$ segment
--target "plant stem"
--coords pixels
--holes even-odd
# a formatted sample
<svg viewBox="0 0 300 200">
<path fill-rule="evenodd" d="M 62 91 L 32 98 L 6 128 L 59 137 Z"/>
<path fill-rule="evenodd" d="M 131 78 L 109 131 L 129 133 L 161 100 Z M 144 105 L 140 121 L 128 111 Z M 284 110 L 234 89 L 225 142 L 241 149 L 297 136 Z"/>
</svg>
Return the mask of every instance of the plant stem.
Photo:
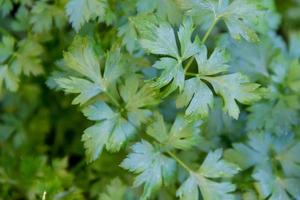
<svg viewBox="0 0 300 200">
<path fill-rule="evenodd" d="M 209 36 L 211 32 L 217 23 L 220 17 L 215 17 L 214 20 L 205 34 L 201 42 L 203 43 L 201 44 L 204 44 Z M 185 74 L 187 74 L 187 72 L 191 65 L 194 59 L 194 57 L 191 57 L 188 62 L 184 69 Z"/>
<path fill-rule="evenodd" d="M 189 167 L 179 158 L 173 153 L 169 151 L 166 152 L 173 158 L 186 170 L 190 173 L 193 173 L 193 170 Z"/>
<path fill-rule="evenodd" d="M 186 73 L 191 65 L 194 59 L 194 57 L 191 57 L 188 62 L 184 69 L 185 74 Z"/>
<path fill-rule="evenodd" d="M 214 20 L 205 34 L 202 40 L 203 45 L 206 41 L 211 32 L 215 26 L 219 19 L 219 17 L 215 17 L 217 18 L 214 18 Z"/>
<path fill-rule="evenodd" d="M 108 93 L 110 92 L 105 92 L 105 93 L 109 98 L 110 99 L 111 99 L 114 104 L 118 107 L 120 107 L 120 105 L 118 101 L 110 94 Z"/>
<path fill-rule="evenodd" d="M 184 74 L 191 76 L 198 76 L 200 74 L 187 72 Z"/>
</svg>

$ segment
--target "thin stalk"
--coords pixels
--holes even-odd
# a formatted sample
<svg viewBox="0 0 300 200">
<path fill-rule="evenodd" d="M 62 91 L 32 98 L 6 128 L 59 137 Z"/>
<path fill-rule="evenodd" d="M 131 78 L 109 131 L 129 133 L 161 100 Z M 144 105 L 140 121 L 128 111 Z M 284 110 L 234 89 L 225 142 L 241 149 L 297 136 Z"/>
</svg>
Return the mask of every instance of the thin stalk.
<svg viewBox="0 0 300 200">
<path fill-rule="evenodd" d="M 108 93 L 110 92 L 105 92 L 105 94 L 109 97 L 110 101 L 111 99 L 113 103 L 118 107 L 120 107 L 120 105 L 118 101 L 110 94 Z"/>
<path fill-rule="evenodd" d="M 199 76 L 199 74 L 195 73 L 186 72 L 185 74 L 191 76 Z"/>
<path fill-rule="evenodd" d="M 215 26 L 218 21 L 220 17 L 216 17 L 205 34 L 202 40 L 203 45 L 204 44 L 208 38 L 211 32 Z"/>
<path fill-rule="evenodd" d="M 188 62 L 184 69 L 185 74 L 186 73 L 190 67 L 194 59 L 194 57 L 191 57 Z"/>
<path fill-rule="evenodd" d="M 173 153 L 169 151 L 167 151 L 168 154 L 177 161 L 178 165 L 179 164 L 186 170 L 190 173 L 193 173 L 193 170 L 189 167 L 179 158 Z"/>
<path fill-rule="evenodd" d="M 214 20 L 205 34 L 201 42 L 203 43 L 201 44 L 204 44 L 208 38 L 211 32 L 217 23 L 220 17 L 215 17 Z M 191 57 L 188 62 L 184 69 L 184 73 L 188 75 L 187 72 L 191 65 L 194 59 L 194 57 Z"/>
</svg>

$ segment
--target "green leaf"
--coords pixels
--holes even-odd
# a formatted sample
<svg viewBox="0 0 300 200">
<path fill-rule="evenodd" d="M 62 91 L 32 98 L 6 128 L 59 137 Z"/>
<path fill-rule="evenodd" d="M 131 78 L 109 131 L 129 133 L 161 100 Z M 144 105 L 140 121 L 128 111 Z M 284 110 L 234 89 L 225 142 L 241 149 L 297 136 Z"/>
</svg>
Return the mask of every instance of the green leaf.
<svg viewBox="0 0 300 200">
<path fill-rule="evenodd" d="M 93 20 L 96 18 L 102 19 L 104 17 L 106 8 L 107 8 L 107 1 L 105 0 L 87 0 L 89 1 L 83 0 L 69 0 L 68 4 L 66 6 L 66 10 L 67 14 L 69 17 L 73 28 L 78 32 L 83 25 L 91 20 Z"/>
<path fill-rule="evenodd" d="M 86 38 L 76 37 L 73 43 L 68 52 L 64 52 L 64 60 L 67 66 L 71 69 L 77 72 L 81 76 L 87 78 L 85 79 L 72 76 L 59 78 L 55 79 L 59 86 L 63 89 L 68 93 L 79 93 L 79 96 L 76 97 L 73 102 L 75 104 L 82 104 L 86 102 L 91 98 L 97 95 L 106 90 L 106 85 L 100 71 L 100 66 L 99 61 L 93 49 L 92 43 Z"/>
<path fill-rule="evenodd" d="M 140 174 L 135 178 L 134 185 L 136 187 L 144 184 L 144 191 L 141 199 L 148 199 L 152 193 L 156 192 L 163 184 L 168 184 L 172 180 L 175 173 L 176 167 L 176 163 L 174 160 L 167 157 L 145 140 L 141 140 L 143 141 L 137 143 L 132 146 L 132 150 L 133 152 L 129 154 L 125 160 L 121 163 L 121 167 L 128 170 L 138 174 Z"/>
<path fill-rule="evenodd" d="M 235 191 L 235 186 L 232 184 L 228 182 L 224 182 L 220 183 L 212 181 L 203 177 L 197 177 L 195 174 L 194 176 L 190 176 L 181 186 L 177 191 L 176 194 L 182 200 L 198 200 L 200 195 L 198 190 L 200 189 L 202 196 L 204 200 L 224 200 L 222 199 L 230 200 L 234 200 L 235 198 L 233 194 L 231 193 Z"/>
<path fill-rule="evenodd" d="M 194 22 L 193 24 L 192 18 L 185 18 L 182 24 L 183 25 L 180 25 L 178 32 L 178 37 L 180 44 L 181 56 L 183 60 L 195 55 L 200 52 L 201 52 L 201 46 L 200 41 L 198 37 L 197 36 L 193 42 L 192 39 L 192 35 L 195 29 Z"/>
<path fill-rule="evenodd" d="M 100 85 L 95 84 L 92 82 L 88 80 L 74 77 L 70 77 L 68 78 L 60 78 L 56 79 L 57 84 L 62 88 L 63 88 L 66 93 L 79 93 L 79 95 L 71 102 L 74 104 L 81 104 L 86 102 L 93 97 L 99 94 L 103 91 Z"/>
<path fill-rule="evenodd" d="M 11 71 L 7 65 L 0 65 L 0 93 L 1 95 L 3 84 L 4 82 L 6 87 L 6 88 L 11 91 L 17 91 L 17 90 L 19 86 L 19 78 Z"/>
<path fill-rule="evenodd" d="M 121 36 L 123 39 L 123 45 L 125 45 L 127 50 L 131 53 L 132 53 L 136 50 L 137 50 L 139 46 L 137 40 L 138 37 L 137 34 L 132 18 L 129 18 L 128 22 L 127 23 L 123 25 L 118 28 L 118 36 Z"/>
<path fill-rule="evenodd" d="M 299 93 L 300 91 L 300 64 L 298 60 L 296 60 L 292 62 L 287 74 L 287 85 L 295 92 Z"/>
<path fill-rule="evenodd" d="M 175 35 L 173 29 L 169 24 L 165 23 L 161 23 L 148 33 L 145 33 L 150 36 L 140 39 L 140 42 L 143 48 L 150 52 L 150 53 L 164 55 L 168 55 L 175 58 L 178 58 L 179 56 L 178 50 L 176 42 Z"/>
<path fill-rule="evenodd" d="M 182 65 L 182 63 L 178 63 L 175 59 L 166 57 L 163 57 L 153 65 L 154 68 L 161 69 L 163 70 L 159 77 L 151 84 L 153 87 L 160 88 L 165 86 L 171 82 L 171 85 L 176 89 L 178 86 L 180 90 L 182 90 L 184 86 L 184 71 Z"/>
<path fill-rule="evenodd" d="M 232 183 L 228 182 L 218 182 L 210 179 L 212 178 L 231 177 L 236 174 L 239 170 L 238 166 L 235 165 L 221 159 L 222 154 L 222 150 L 218 149 L 218 150 L 209 153 L 205 159 L 201 166 L 197 172 L 191 172 L 188 178 L 180 187 L 175 194 L 181 199 L 186 200 L 195 200 L 199 199 L 200 193 L 199 195 L 198 188 L 199 188 L 202 196 L 204 200 L 221 200 L 225 199 L 227 200 L 231 200 L 235 199 L 234 195 L 231 193 L 235 191 L 235 187 Z"/>
<path fill-rule="evenodd" d="M 166 56 L 170 57 L 163 57 L 159 60 L 154 63 L 153 67 L 162 70 L 160 76 L 152 82 L 152 86 L 157 88 L 161 88 L 171 83 L 167 88 L 164 96 L 166 96 L 178 88 L 181 92 L 184 86 L 185 74 L 182 64 L 184 60 L 188 59 L 190 57 L 195 55 L 201 51 L 200 47 L 200 43 L 198 37 L 192 42 L 192 35 L 195 29 L 193 22 L 191 18 L 185 18 L 177 33 L 179 41 L 179 45 L 177 45 L 175 33 L 171 25 L 165 22 L 157 23 L 159 22 L 150 22 L 146 19 L 143 18 L 138 22 L 147 24 L 142 26 L 136 26 L 141 36 L 140 42 L 143 48 L 153 54 L 157 54 Z"/>
<path fill-rule="evenodd" d="M 203 117 L 207 116 L 209 111 L 209 108 L 212 108 L 213 104 L 213 94 L 206 84 L 201 81 L 200 79 L 196 78 L 192 78 L 185 81 L 185 86 L 182 93 L 179 95 L 176 101 L 176 106 L 181 107 L 188 106 L 185 112 L 186 115 L 199 115 Z"/>
<path fill-rule="evenodd" d="M 52 5 L 50 4 L 45 1 L 40 1 L 35 3 L 31 11 L 32 14 L 30 20 L 29 20 L 32 25 L 32 30 L 36 33 L 40 33 L 50 31 L 55 24 L 57 28 L 62 28 L 62 26 L 66 24 L 66 19 L 63 7 L 58 5 Z"/>
<path fill-rule="evenodd" d="M 0 63 L 1 63 L 7 60 L 13 53 L 14 52 L 15 40 L 13 37 L 9 36 L 3 36 L 2 38 L 2 42 L 0 44 Z"/>
<path fill-rule="evenodd" d="M 233 145 L 234 149 L 228 150 L 226 153 L 226 157 L 232 161 L 238 164 L 244 169 L 254 166 L 258 169 L 266 170 L 276 164 L 277 167 L 280 166 L 284 174 L 289 177 L 299 177 L 300 170 L 300 166 L 299 164 L 300 160 L 298 156 L 298 152 L 300 148 L 300 143 L 295 141 L 292 135 L 278 136 L 273 136 L 269 133 L 254 133 L 249 136 L 249 140 L 246 144 L 238 143 Z M 246 157 L 249 159 L 244 159 Z"/>
<path fill-rule="evenodd" d="M 162 115 L 156 113 L 152 122 L 148 127 L 146 133 L 156 139 L 159 142 L 165 146 L 177 149 L 187 150 L 199 144 L 200 140 L 200 131 L 199 127 L 201 123 L 198 121 L 191 121 L 179 115 L 176 118 L 171 128 L 168 127 L 168 124 L 165 123 Z"/>
<path fill-rule="evenodd" d="M 11 64 L 11 68 L 12 68 L 15 74 L 19 74 L 22 72 L 26 75 L 28 76 L 32 74 L 33 75 L 39 75 L 45 72 L 44 71 L 42 64 L 41 55 L 42 55 L 44 51 L 43 47 L 38 41 L 33 38 L 28 37 L 18 42 L 18 49 L 15 56 Z"/>
<path fill-rule="evenodd" d="M 272 141 L 273 143 L 272 136 L 269 134 L 265 134 L 258 132 L 260 133 L 255 133 L 249 134 L 249 138 L 246 144 L 241 143 L 237 143 L 233 144 L 233 149 L 228 150 L 225 155 L 226 158 L 231 161 L 238 164 L 242 169 L 246 169 L 252 166 L 263 167 L 269 165 L 269 158 L 268 160 L 269 154 L 269 150 L 271 149 Z M 248 159 L 243 159 L 246 158 Z"/>
<path fill-rule="evenodd" d="M 84 134 L 82 137 L 89 161 L 93 161 L 97 159 L 100 155 L 105 145 L 107 150 L 114 152 L 119 151 L 123 144 L 130 138 L 134 135 L 136 131 L 135 127 L 118 113 L 114 112 L 108 105 L 102 102 L 98 102 L 87 107 L 83 110 L 83 114 L 89 119 L 97 122 L 96 124 L 86 129 Z"/>
<path fill-rule="evenodd" d="M 237 119 L 240 111 L 238 106 L 236 102 L 236 100 L 244 104 L 249 104 L 260 99 L 260 96 L 256 89 L 259 87 L 259 84 L 251 83 L 249 83 L 248 78 L 244 76 L 239 73 L 233 73 L 235 74 L 224 75 L 213 77 L 209 77 L 207 76 L 202 79 L 204 79 L 208 81 L 212 85 L 214 89 L 217 94 L 221 95 L 224 101 L 224 106 L 223 108 L 225 112 L 226 112 L 235 119 Z"/>
<path fill-rule="evenodd" d="M 263 11 L 259 9 L 259 5 L 256 2 L 252 1 L 239 0 L 235 0 L 227 7 L 225 11 L 221 14 L 230 33 L 233 38 L 238 40 L 242 37 L 248 41 L 255 42 L 259 40 L 259 39 L 255 31 L 255 29 L 257 29 L 258 24 L 260 21 L 264 21 L 265 15 Z"/>
<path fill-rule="evenodd" d="M 9 14 L 13 8 L 13 2 L 10 0 L 1 0 L 0 3 L 0 10 L 3 17 Z"/>
<path fill-rule="evenodd" d="M 198 69 L 199 74 L 204 75 L 213 75 L 218 74 L 224 72 L 226 72 L 229 66 L 228 65 L 229 57 L 225 50 L 225 49 L 220 48 L 216 48 L 208 59 L 207 53 L 207 49 L 205 45 L 202 45 L 201 50 L 198 54 L 195 55 L 196 61 L 197 61 Z"/>
<path fill-rule="evenodd" d="M 262 26 L 261 23 L 266 23 L 266 19 L 265 12 L 261 8 L 261 4 L 255 1 L 243 0 L 223 1 L 219 0 L 190 0 L 186 1 L 182 0 L 179 0 L 179 3 L 184 10 L 186 10 L 187 14 L 197 17 L 195 21 L 206 26 L 219 20 L 224 20 L 225 23 L 232 37 L 238 40 L 240 40 L 242 37 L 248 41 L 256 42 L 258 39 L 256 32 L 260 30 Z"/>
<path fill-rule="evenodd" d="M 115 107 L 110 107 L 102 101 L 99 101 L 83 109 L 83 114 L 89 119 L 98 122 L 94 125 L 86 130 L 82 138 L 85 144 L 88 158 L 89 161 L 93 161 L 99 157 L 104 147 L 105 146 L 108 151 L 114 152 L 119 151 L 124 144 L 126 142 L 134 136 L 142 123 L 146 122 L 151 115 L 151 111 L 146 107 L 157 104 L 157 99 L 155 98 L 156 92 L 151 88 L 145 85 L 140 88 L 140 78 L 136 75 L 128 75 L 123 84 L 118 88 L 120 97 L 123 101 L 124 105 L 118 102 L 112 102 Z M 110 94 L 115 99 L 117 99 L 115 94 Z"/>
<path fill-rule="evenodd" d="M 55 79 L 58 84 L 65 92 L 70 93 L 79 93 L 79 96 L 76 97 L 73 102 L 75 104 L 81 104 L 85 103 L 92 98 L 101 93 L 106 91 L 108 87 L 114 84 L 121 75 L 125 72 L 124 68 L 122 64 L 122 56 L 119 49 L 115 49 L 110 51 L 107 55 L 106 59 L 104 73 L 102 77 L 99 60 L 94 51 L 92 41 L 86 38 L 76 37 L 69 51 L 64 53 L 64 60 L 67 66 L 79 74 L 76 75 L 81 77 L 79 78 L 74 76 L 64 77 L 59 77 Z"/>
<path fill-rule="evenodd" d="M 104 200 L 124 200 L 124 197 L 126 193 L 126 187 L 119 178 L 114 178 L 106 188 L 107 192 L 105 193 L 101 193 L 99 199 Z"/>
<path fill-rule="evenodd" d="M 262 198 L 267 198 L 271 200 L 284 199 L 288 200 L 297 199 L 300 195 L 300 190 L 298 186 L 300 182 L 300 179 L 296 178 L 281 178 L 273 174 L 271 170 L 262 170 L 260 169 L 253 174 L 254 179 L 258 181 L 256 184 L 259 193 Z"/>
<path fill-rule="evenodd" d="M 180 10 L 175 1 L 169 0 L 155 0 L 151 1 L 145 0 L 138 0 L 137 3 L 137 9 L 139 13 L 150 13 L 154 12 L 161 18 L 169 21 L 173 24 L 175 23 L 179 23 L 181 19 L 182 15 L 181 11 Z"/>
<path fill-rule="evenodd" d="M 141 80 L 139 76 L 133 75 L 128 75 L 123 85 L 120 86 L 120 94 L 122 98 L 126 103 L 125 108 L 126 109 L 130 111 L 133 111 L 150 106 L 156 105 L 159 101 L 160 100 L 156 90 L 151 87 L 147 84 L 141 86 L 143 87 L 139 88 L 141 84 L 140 85 Z"/>
<path fill-rule="evenodd" d="M 257 131 L 266 130 L 264 131 L 275 133 L 279 135 L 286 135 L 292 131 L 292 127 L 298 123 L 298 115 L 296 110 L 288 105 L 285 101 L 281 100 L 275 103 L 274 101 L 268 102 L 264 101 L 253 105 L 249 108 L 250 114 L 248 118 L 247 125 L 247 130 L 252 131 Z"/>
<path fill-rule="evenodd" d="M 227 177 L 231 177 L 239 171 L 239 167 L 236 165 L 221 159 L 223 152 L 221 149 L 219 149 L 209 153 L 202 164 L 198 171 L 198 173 L 206 177 L 211 178 Z"/>
<path fill-rule="evenodd" d="M 97 57 L 94 51 L 92 41 L 87 38 L 80 37 L 76 37 L 73 42 L 72 46 L 69 49 L 69 51 L 64 53 L 64 60 L 68 67 L 76 71 L 87 78 L 96 83 L 101 83 L 102 78 L 100 70 L 100 65 Z"/>
</svg>

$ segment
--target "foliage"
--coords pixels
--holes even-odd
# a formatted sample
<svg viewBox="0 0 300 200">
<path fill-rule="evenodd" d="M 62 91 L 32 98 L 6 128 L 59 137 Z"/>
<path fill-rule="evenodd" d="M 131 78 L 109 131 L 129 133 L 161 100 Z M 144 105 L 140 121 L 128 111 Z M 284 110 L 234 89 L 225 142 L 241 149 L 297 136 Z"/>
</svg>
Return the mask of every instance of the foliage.
<svg viewBox="0 0 300 200">
<path fill-rule="evenodd" d="M 77 0 L 0 0 L 0 199 L 79 199 L 122 200 L 149 199 L 168 200 L 174 199 L 191 200 L 263 200 L 285 200 L 300 199 L 300 160 L 298 155 L 300 151 L 299 127 L 300 99 L 300 45 L 299 20 L 300 1 L 294 0 L 283 1 L 267 0 Z"/>
</svg>

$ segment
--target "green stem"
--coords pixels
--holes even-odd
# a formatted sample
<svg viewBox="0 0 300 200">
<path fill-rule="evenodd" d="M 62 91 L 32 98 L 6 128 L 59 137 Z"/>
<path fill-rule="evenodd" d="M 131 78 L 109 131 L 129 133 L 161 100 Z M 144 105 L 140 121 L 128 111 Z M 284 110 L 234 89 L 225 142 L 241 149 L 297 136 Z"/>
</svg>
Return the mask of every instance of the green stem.
<svg viewBox="0 0 300 200">
<path fill-rule="evenodd" d="M 192 169 L 189 168 L 191 167 L 189 167 L 179 158 L 173 153 L 169 151 L 167 151 L 168 154 L 178 162 L 176 163 L 178 163 L 186 170 L 190 173 L 194 173 Z"/>
<path fill-rule="evenodd" d="M 199 76 L 199 74 L 195 73 L 186 72 L 185 74 L 191 76 Z"/>
<path fill-rule="evenodd" d="M 185 74 L 186 73 L 190 67 L 194 59 L 194 57 L 191 57 L 188 62 L 184 69 Z"/>
<path fill-rule="evenodd" d="M 208 38 L 211 32 L 217 23 L 220 17 L 215 17 L 214 20 L 205 34 L 201 42 L 203 43 L 201 44 L 204 44 Z M 184 73 L 187 74 L 187 72 L 191 65 L 194 59 L 194 57 L 191 57 L 188 62 L 184 69 Z"/>
<path fill-rule="evenodd" d="M 205 34 L 202 40 L 203 45 L 204 44 L 209 36 L 211 32 L 217 23 L 219 19 L 219 17 L 215 17 L 217 18 L 214 18 L 214 20 Z"/>
<path fill-rule="evenodd" d="M 107 92 L 105 92 L 105 93 L 114 104 L 118 107 L 120 107 L 120 105 L 118 101 L 110 94 Z"/>
</svg>

